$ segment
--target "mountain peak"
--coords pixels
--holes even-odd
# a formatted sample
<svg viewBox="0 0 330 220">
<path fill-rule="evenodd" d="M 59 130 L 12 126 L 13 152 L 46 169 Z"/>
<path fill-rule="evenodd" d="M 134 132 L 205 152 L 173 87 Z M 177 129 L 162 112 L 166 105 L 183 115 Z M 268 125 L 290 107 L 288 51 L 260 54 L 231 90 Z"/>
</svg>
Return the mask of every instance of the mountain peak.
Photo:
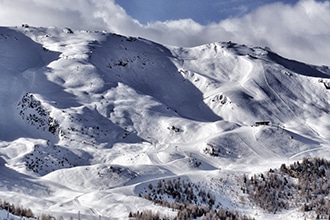
<svg viewBox="0 0 330 220">
<path fill-rule="evenodd" d="M 166 46 L 141 38 L 127 37 L 111 33 L 73 30 L 66 28 L 38 28 L 26 26 L 16 28 L 0 28 L 0 64 L 2 68 L 0 92 L 0 136 L 1 172 L 7 172 L 6 183 L 0 186 L 2 198 L 22 202 L 24 206 L 34 203 L 33 208 L 40 212 L 63 213 L 67 216 L 79 210 L 87 219 L 93 215 L 111 216 L 117 218 L 128 218 L 128 213 L 118 211 L 118 207 L 130 211 L 135 211 L 137 202 L 154 209 L 148 201 L 137 196 L 155 183 L 178 177 L 195 184 L 199 191 L 210 190 L 215 193 L 217 202 L 223 199 L 222 208 L 233 209 L 238 200 L 229 189 L 221 192 L 212 189 L 214 181 L 228 176 L 226 184 L 236 185 L 237 173 L 249 173 L 253 170 L 264 170 L 289 160 L 299 160 L 306 156 L 322 156 L 329 158 L 329 99 L 330 71 L 328 67 L 315 66 L 285 58 L 266 48 L 248 46 L 230 42 L 218 42 L 191 48 Z M 249 209 L 247 204 L 239 203 L 240 210 Z M 9 187 L 7 183 L 13 183 L 15 190 Z M 239 195 L 239 189 L 230 188 Z M 101 203 L 110 205 L 104 208 Z"/>
</svg>

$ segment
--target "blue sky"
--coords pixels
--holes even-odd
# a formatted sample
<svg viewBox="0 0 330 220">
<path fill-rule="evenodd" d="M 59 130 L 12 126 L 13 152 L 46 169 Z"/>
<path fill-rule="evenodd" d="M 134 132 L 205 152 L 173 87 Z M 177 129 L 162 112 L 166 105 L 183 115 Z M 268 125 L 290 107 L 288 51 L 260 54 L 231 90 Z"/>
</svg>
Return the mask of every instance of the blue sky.
<svg viewBox="0 0 330 220">
<path fill-rule="evenodd" d="M 141 23 L 144 24 L 160 21 L 184 19 L 190 18 L 201 24 L 206 25 L 212 22 L 218 22 L 227 18 L 240 17 L 263 5 L 270 4 L 276 2 L 281 2 L 292 5 L 298 2 L 298 0 L 287 0 L 283 1 L 265 0 L 114 0 L 117 4 L 124 8 L 128 15 L 137 20 Z"/>
<path fill-rule="evenodd" d="M 0 26 L 21 26 L 24 22 L 31 26 L 60 27 L 68 27 L 78 30 L 102 30 L 128 36 L 142 37 L 162 44 L 186 47 L 192 47 L 213 42 L 231 41 L 252 46 L 268 47 L 285 57 L 313 64 L 330 66 L 330 0 L 281 0 L 277 1 L 271 0 L 55 0 L 0 0 Z"/>
</svg>

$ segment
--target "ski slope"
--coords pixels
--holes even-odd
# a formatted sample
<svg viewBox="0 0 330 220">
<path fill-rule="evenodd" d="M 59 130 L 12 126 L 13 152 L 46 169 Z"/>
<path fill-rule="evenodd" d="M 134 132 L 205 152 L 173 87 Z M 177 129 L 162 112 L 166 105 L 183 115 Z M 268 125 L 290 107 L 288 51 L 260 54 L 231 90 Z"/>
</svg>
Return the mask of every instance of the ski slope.
<svg viewBox="0 0 330 220">
<path fill-rule="evenodd" d="M 257 219 L 280 219 L 284 216 L 293 219 L 302 214 L 297 210 L 291 210 L 275 215 L 264 213 L 250 203 L 240 204 L 240 197 L 245 195 L 234 184 L 239 182 L 239 175 L 262 172 L 278 165 L 314 156 L 330 159 L 330 113 L 330 92 L 327 88 L 330 83 L 330 69 L 326 66 L 314 66 L 285 58 L 268 49 L 237 44 L 230 42 L 218 42 L 191 48 L 165 46 L 140 38 L 127 37 L 105 32 L 73 31 L 69 29 L 24 27 L 14 28 L 0 27 L 0 34 L 0 158 L 0 198 L 32 209 L 34 213 L 45 213 L 65 217 L 76 216 L 78 211 L 83 218 L 122 219 L 128 218 L 128 213 L 149 209 L 155 210 L 169 216 L 175 216 L 175 211 L 155 205 L 137 195 L 147 186 L 160 180 L 181 177 L 203 185 L 215 194 L 222 207 L 239 211 Z M 218 152 L 216 156 L 209 155 L 213 148 Z M 225 183 L 220 184 L 219 179 L 226 179 Z M 258 122 L 268 122 L 258 126 Z"/>
</svg>

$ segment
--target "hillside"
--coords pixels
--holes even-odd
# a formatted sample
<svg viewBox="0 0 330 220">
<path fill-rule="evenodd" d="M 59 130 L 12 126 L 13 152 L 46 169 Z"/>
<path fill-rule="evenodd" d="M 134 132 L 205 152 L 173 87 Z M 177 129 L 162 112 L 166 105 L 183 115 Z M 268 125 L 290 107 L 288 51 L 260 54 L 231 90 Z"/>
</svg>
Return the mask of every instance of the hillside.
<svg viewBox="0 0 330 220">
<path fill-rule="evenodd" d="M 0 198 L 32 209 L 34 213 L 49 213 L 55 216 L 75 216 L 79 212 L 83 218 L 128 218 L 128 213 L 146 210 L 158 211 L 164 215 L 173 216 L 177 213 L 143 198 L 150 184 L 181 178 L 196 185 L 196 190 L 209 191 L 214 195 L 214 206 L 236 211 L 257 219 L 269 218 L 280 219 L 284 216 L 294 219 L 303 214 L 296 208 L 273 214 L 265 212 L 255 206 L 240 189 L 241 176 L 261 172 L 308 157 L 321 157 L 330 160 L 330 113 L 330 69 L 326 66 L 314 66 L 280 56 L 268 48 L 252 47 L 231 42 L 219 42 L 192 48 L 184 48 L 165 46 L 140 38 L 127 37 L 105 32 L 77 31 L 57 28 L 37 28 L 25 26 L 17 28 L 0 27 L 0 158 Z"/>
</svg>

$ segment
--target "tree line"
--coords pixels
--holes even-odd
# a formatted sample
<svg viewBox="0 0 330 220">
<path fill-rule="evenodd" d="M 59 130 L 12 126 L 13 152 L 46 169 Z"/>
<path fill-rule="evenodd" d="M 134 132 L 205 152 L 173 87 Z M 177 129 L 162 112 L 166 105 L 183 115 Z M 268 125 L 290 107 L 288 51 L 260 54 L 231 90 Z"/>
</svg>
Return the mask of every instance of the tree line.
<svg viewBox="0 0 330 220">
<path fill-rule="evenodd" d="M 321 158 L 305 158 L 300 162 L 298 161 L 288 166 L 283 163 L 279 169 L 270 169 L 267 173 L 255 174 L 250 177 L 243 175 L 243 181 L 244 183 L 242 188 L 243 192 L 248 194 L 251 201 L 252 201 L 264 210 L 270 212 L 275 213 L 286 209 L 300 207 L 303 212 L 315 213 L 315 218 L 330 219 L 330 203 L 328 199 L 324 199 L 330 195 L 330 162 Z"/>
</svg>

